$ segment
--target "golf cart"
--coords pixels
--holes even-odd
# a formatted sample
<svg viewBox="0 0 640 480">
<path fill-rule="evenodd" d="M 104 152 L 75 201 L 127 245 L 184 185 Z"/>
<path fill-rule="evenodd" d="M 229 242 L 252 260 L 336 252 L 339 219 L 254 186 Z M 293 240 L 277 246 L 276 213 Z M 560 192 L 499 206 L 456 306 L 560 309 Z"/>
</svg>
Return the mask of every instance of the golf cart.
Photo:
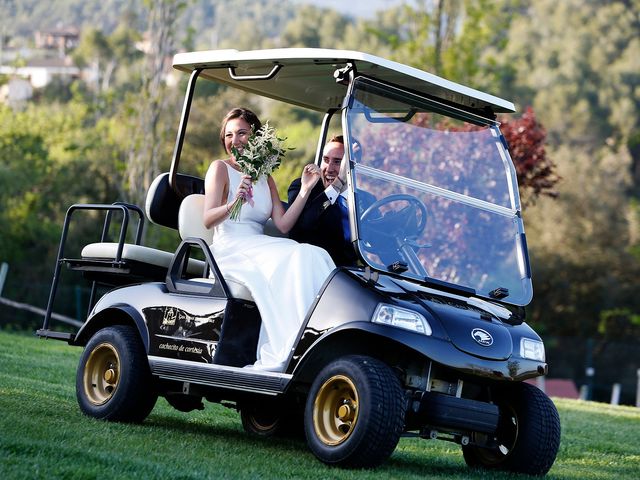
<svg viewBox="0 0 640 480">
<path fill-rule="evenodd" d="M 36 334 L 84 347 L 75 384 L 81 411 L 94 418 L 140 423 L 149 415 L 159 395 L 181 412 L 203 408 L 202 401 L 221 402 L 239 409 L 245 431 L 264 437 L 303 425 L 309 449 L 324 463 L 348 467 L 373 467 L 389 458 L 402 435 L 457 442 L 468 465 L 544 476 L 553 464 L 560 444 L 560 420 L 552 400 L 526 380 L 547 374 L 544 346 L 539 336 L 524 322 L 524 308 L 532 299 L 531 276 L 515 171 L 495 114 L 515 111 L 510 102 L 395 62 L 359 52 L 318 49 L 280 49 L 252 51 L 227 50 L 185 53 L 174 56 L 173 67 L 190 74 L 170 171 L 157 177 L 148 193 L 145 210 L 127 204 L 71 206 L 66 216 L 44 326 Z M 360 258 L 357 266 L 336 268 L 327 279 L 302 324 L 284 370 L 272 373 L 243 367 L 254 362 L 261 315 L 246 288 L 221 273 L 208 246 L 216 240 L 202 224 L 203 179 L 177 171 L 196 83 L 201 81 L 212 81 L 325 114 L 315 154 L 318 165 L 332 119 L 340 121 L 349 163 L 347 187 L 352 245 Z M 87 319 L 76 333 L 61 332 L 49 326 L 62 266 L 83 274 L 93 287 Z M 100 241 L 86 245 L 80 255 L 67 255 L 66 242 L 72 217 L 83 211 L 106 213 Z M 174 254 L 140 245 L 146 215 L 151 222 L 178 230 L 182 239 Z M 118 241 L 108 239 L 114 213 L 122 217 Z M 127 243 L 129 223 L 137 220 L 135 239 Z"/>
</svg>

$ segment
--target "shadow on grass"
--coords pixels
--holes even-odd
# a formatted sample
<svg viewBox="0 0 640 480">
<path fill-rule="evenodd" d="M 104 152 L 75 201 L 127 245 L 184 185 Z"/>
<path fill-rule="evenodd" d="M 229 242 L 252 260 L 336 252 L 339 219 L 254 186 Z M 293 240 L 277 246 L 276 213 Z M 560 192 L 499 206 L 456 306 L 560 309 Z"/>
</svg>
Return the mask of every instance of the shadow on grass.
<svg viewBox="0 0 640 480">
<path fill-rule="evenodd" d="M 452 459 L 450 454 L 442 454 L 439 450 L 426 447 L 422 452 L 407 452 L 400 448 L 396 449 L 392 456 L 379 467 L 368 470 L 349 470 L 326 466 L 313 457 L 306 443 L 303 432 L 299 435 L 285 435 L 265 438 L 245 433 L 239 425 L 239 418 L 235 424 L 232 418 L 228 418 L 226 423 L 213 424 L 196 421 L 192 418 L 183 418 L 160 414 L 155 414 L 143 424 L 151 428 L 160 428 L 171 432 L 203 436 L 202 441 L 210 443 L 219 442 L 245 444 L 247 449 L 261 450 L 266 458 L 275 455 L 285 457 L 295 457 L 298 462 L 305 463 L 317 473 L 323 471 L 332 477 L 341 477 L 340 472 L 344 472 L 346 478 L 360 477 L 359 472 L 366 476 L 375 473 L 394 478 L 413 477 L 422 477 L 426 474 L 446 478 L 519 478 L 519 476 L 469 469 L 461 458 Z M 238 450 L 238 456 L 242 456 L 242 450 Z"/>
<path fill-rule="evenodd" d="M 474 478 L 469 476 L 471 471 L 463 464 L 457 465 L 445 459 L 432 456 L 425 458 L 417 458 L 413 455 L 409 456 L 403 453 L 395 452 L 392 457 L 379 467 L 380 473 L 385 472 L 410 476 L 408 475 L 424 477 L 426 473 L 430 476 L 441 476 L 445 478 Z"/>
<path fill-rule="evenodd" d="M 443 446 L 444 442 L 432 443 L 426 440 L 409 445 L 400 443 L 390 458 L 377 467 L 370 469 L 348 469 L 325 465 L 315 458 L 309 449 L 303 436 L 294 438 L 290 436 L 258 437 L 244 432 L 239 419 L 214 413 L 209 416 L 158 412 L 153 414 L 143 423 L 135 427 L 145 437 L 166 438 L 169 450 L 173 439 L 182 437 L 188 445 L 199 446 L 206 445 L 207 450 L 222 452 L 226 457 L 226 465 L 233 464 L 238 469 L 227 473 L 229 478 L 251 477 L 258 472 L 266 478 L 278 478 L 282 475 L 298 479 L 303 471 L 304 477 L 311 479 L 388 479 L 445 478 L 449 480 L 460 480 L 487 479 L 496 480 L 536 478 L 527 475 L 495 470 L 487 470 L 468 467 L 459 453 Z M 544 478 L 550 480 L 585 478 L 578 475 L 565 475 L 553 470 Z M 190 452 L 196 458 L 200 458 L 201 453 L 195 447 Z M 623 475 L 618 477 L 614 475 L 602 478 L 628 478 Z M 112 429 L 114 424 L 109 424 Z"/>
<path fill-rule="evenodd" d="M 292 451 L 307 450 L 306 442 L 303 431 L 300 435 L 288 434 L 284 434 L 271 437 L 260 437 L 246 433 L 239 427 L 240 421 L 238 417 L 237 424 L 230 418 L 224 423 L 212 424 L 205 422 L 196 421 L 192 418 L 186 417 L 182 418 L 169 415 L 155 414 L 141 425 L 156 428 L 160 427 L 167 430 L 171 430 L 177 433 L 183 433 L 187 432 L 193 435 L 197 435 L 207 437 L 207 440 L 221 441 L 228 442 L 232 441 L 245 442 L 252 442 L 256 445 L 268 447 L 290 447 Z"/>
</svg>

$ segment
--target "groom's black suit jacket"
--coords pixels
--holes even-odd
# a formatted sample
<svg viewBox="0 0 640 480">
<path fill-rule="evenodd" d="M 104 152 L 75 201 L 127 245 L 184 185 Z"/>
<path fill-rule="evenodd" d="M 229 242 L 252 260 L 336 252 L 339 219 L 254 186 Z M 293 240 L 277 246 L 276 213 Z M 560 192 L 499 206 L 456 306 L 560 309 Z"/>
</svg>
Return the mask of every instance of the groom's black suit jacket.
<svg viewBox="0 0 640 480">
<path fill-rule="evenodd" d="M 323 248 L 327 251 L 338 266 L 350 266 L 355 264 L 357 257 L 353 245 L 344 238 L 341 210 L 337 202 L 331 205 L 324 191 L 325 187 L 322 181 L 318 181 L 310 193 L 299 219 L 289 233 L 289 237 L 301 243 L 309 243 Z M 299 178 L 292 182 L 288 190 L 288 200 L 290 206 L 296 198 L 301 188 L 301 179 Z"/>
</svg>

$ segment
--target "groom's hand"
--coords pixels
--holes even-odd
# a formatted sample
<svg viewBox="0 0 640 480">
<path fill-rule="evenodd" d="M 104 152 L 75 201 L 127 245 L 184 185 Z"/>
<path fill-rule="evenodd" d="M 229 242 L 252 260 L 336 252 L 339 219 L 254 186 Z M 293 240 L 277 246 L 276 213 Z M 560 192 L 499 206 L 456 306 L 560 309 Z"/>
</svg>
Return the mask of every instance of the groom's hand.
<svg viewBox="0 0 640 480">
<path fill-rule="evenodd" d="M 314 164 L 307 164 L 303 169 L 301 180 L 301 190 L 303 189 L 309 191 L 313 188 L 320 178 L 321 174 L 318 166 Z"/>
<path fill-rule="evenodd" d="M 345 154 L 342 158 L 338 175 L 332 184 L 336 189 L 340 193 L 344 191 L 347 186 L 346 181 L 348 170 L 348 161 Z"/>
</svg>

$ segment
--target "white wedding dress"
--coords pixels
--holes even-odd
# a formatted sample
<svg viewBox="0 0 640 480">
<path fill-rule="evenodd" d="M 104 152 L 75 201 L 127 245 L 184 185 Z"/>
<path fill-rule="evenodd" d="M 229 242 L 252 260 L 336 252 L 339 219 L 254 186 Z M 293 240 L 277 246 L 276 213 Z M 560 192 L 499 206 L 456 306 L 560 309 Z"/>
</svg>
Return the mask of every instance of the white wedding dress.
<svg viewBox="0 0 640 480">
<path fill-rule="evenodd" d="M 264 234 L 264 225 L 271 215 L 272 205 L 270 191 L 266 177 L 262 177 L 253 187 L 253 206 L 248 202 L 243 205 L 239 220 L 226 220 L 214 228 L 214 238 L 211 250 L 224 278 L 231 278 L 245 285 L 251 293 L 261 314 L 262 324 L 258 342 L 256 368 L 273 371 L 282 371 L 291 351 L 293 344 L 306 315 L 318 292 L 335 265 L 326 250 L 309 244 L 301 244 L 291 239 L 271 237 Z M 241 180 L 241 174 L 225 163 L 229 177 L 229 203 L 234 200 L 236 188 Z"/>
</svg>

